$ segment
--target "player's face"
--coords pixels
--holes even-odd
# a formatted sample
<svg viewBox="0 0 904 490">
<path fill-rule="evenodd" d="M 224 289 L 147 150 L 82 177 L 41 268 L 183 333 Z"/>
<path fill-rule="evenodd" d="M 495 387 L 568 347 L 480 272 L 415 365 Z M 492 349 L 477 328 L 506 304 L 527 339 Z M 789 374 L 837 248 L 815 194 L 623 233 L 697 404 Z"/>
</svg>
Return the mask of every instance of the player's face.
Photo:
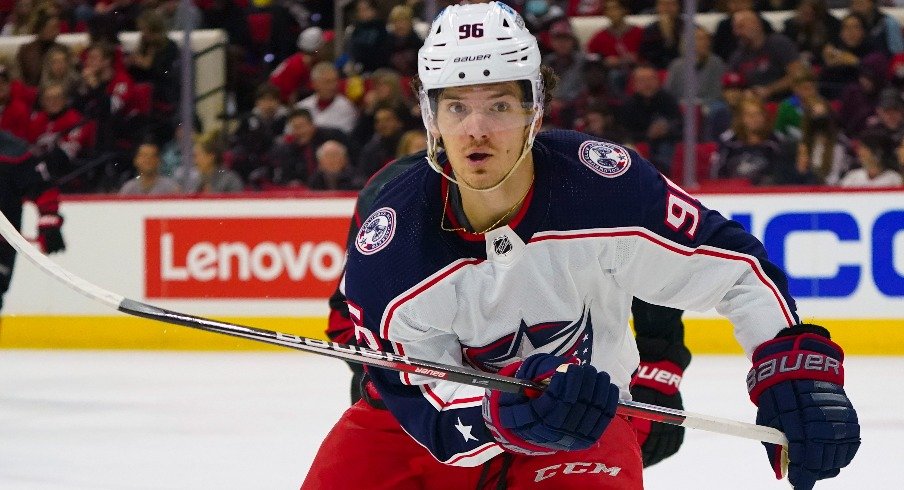
<svg viewBox="0 0 904 490">
<path fill-rule="evenodd" d="M 479 189 L 489 188 L 501 181 L 521 156 L 527 132 L 532 120 L 532 114 L 523 101 L 522 91 L 516 82 L 499 83 L 444 89 L 438 100 L 436 119 L 437 129 L 456 177 L 473 187 Z"/>
</svg>

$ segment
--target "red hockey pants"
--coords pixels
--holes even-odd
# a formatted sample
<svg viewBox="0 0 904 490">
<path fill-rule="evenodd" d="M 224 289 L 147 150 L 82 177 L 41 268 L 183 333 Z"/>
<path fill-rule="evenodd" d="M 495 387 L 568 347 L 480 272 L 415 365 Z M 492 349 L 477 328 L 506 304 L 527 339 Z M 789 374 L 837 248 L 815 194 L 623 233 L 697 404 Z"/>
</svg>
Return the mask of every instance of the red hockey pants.
<svg viewBox="0 0 904 490">
<path fill-rule="evenodd" d="M 405 433 L 389 411 L 375 408 L 362 400 L 348 409 L 324 440 L 302 486 L 302 490 L 487 490 L 499 488 L 548 490 L 591 489 L 633 490 L 642 488 L 642 460 L 635 433 L 629 422 L 620 416 L 615 418 L 594 447 L 581 451 L 560 452 L 547 456 L 499 455 L 478 467 L 459 467 L 440 463 L 426 450 Z M 499 486 L 499 478 L 504 478 L 505 486 Z"/>
</svg>

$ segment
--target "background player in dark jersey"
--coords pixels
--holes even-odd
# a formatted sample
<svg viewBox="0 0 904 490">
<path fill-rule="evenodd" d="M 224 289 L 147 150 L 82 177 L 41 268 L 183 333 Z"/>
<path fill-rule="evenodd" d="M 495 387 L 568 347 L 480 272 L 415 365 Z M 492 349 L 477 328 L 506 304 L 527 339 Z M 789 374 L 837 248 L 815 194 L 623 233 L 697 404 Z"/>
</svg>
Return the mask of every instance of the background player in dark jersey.
<svg viewBox="0 0 904 490">
<path fill-rule="evenodd" d="M 833 477 L 851 461 L 860 443 L 856 414 L 843 389 L 842 352 L 821 326 L 800 324 L 783 272 L 767 259 L 762 245 L 737 224 L 710 210 L 659 174 L 649 162 L 624 147 L 569 131 L 538 132 L 550 72 L 539 67 L 539 51 L 523 20 L 505 4 L 450 6 L 437 17 L 419 55 L 420 102 L 428 135 L 427 167 L 417 164 L 381 189 L 349 252 L 344 287 L 357 342 L 378 349 L 550 384 L 540 396 L 501 393 L 382 369 L 367 370 L 391 417 L 361 401 L 347 411 L 323 442 L 302 488 L 484 488 L 488 486 L 545 489 L 595 488 L 630 489 L 642 487 L 640 448 L 630 424 L 615 412 L 618 400 L 630 398 L 629 383 L 640 361 L 637 345 L 626 326 L 633 298 L 681 309 L 716 309 L 734 323 L 736 338 L 753 362 L 747 385 L 760 422 L 784 430 L 789 439 L 789 481 L 798 488 L 811 488 L 818 479 Z M 780 468 L 779 451 L 767 444 L 769 463 Z M 435 460 L 450 468 L 435 482 Z"/>
<path fill-rule="evenodd" d="M 651 304 L 635 298 L 632 303 L 633 322 L 640 359 L 640 367 L 631 384 L 631 394 L 635 401 L 678 409 L 684 409 L 679 388 L 680 381 L 691 360 L 691 353 L 684 344 L 684 329 L 681 310 Z M 634 418 L 630 421 L 637 432 L 645 467 L 655 464 L 676 453 L 684 440 L 684 427 Z M 346 248 L 352 247 L 362 219 L 370 214 L 373 202 L 382 187 L 413 165 L 422 164 L 425 152 L 419 153 L 391 162 L 374 175 L 359 195 L 351 222 Z M 355 344 L 354 329 L 345 296 L 338 287 L 329 300 L 330 310 L 327 334 L 332 341 Z M 349 363 L 353 375 L 350 387 L 351 404 L 355 403 L 365 395 L 367 402 L 378 408 L 384 408 L 375 389 L 367 386 L 369 382 L 364 372 L 366 368 L 359 364 Z M 669 376 L 656 375 L 665 371 Z"/>
<path fill-rule="evenodd" d="M 0 210 L 18 230 L 21 225 L 23 200 L 29 200 L 34 202 L 40 214 L 38 225 L 38 240 L 45 253 L 54 253 L 64 250 L 65 246 L 60 230 L 63 220 L 58 212 L 59 200 L 59 190 L 50 184 L 49 170 L 43 159 L 34 156 L 29 150 L 26 142 L 5 131 L 0 131 Z M 9 288 L 15 261 L 16 251 L 0 237 L 0 311 L 3 305 L 3 296 Z"/>
</svg>

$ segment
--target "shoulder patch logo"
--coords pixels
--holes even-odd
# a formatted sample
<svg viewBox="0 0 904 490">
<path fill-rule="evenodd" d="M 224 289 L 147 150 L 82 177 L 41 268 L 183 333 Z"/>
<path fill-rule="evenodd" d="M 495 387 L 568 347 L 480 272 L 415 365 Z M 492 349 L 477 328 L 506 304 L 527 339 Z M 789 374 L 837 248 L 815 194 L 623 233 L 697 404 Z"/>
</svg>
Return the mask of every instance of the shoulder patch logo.
<svg viewBox="0 0 904 490">
<path fill-rule="evenodd" d="M 579 158 L 582 163 L 599 175 L 604 177 L 611 178 L 617 177 L 625 173 L 629 168 L 631 164 L 631 159 L 626 149 L 620 146 L 609 143 L 594 141 L 585 141 L 579 148 Z"/>
<path fill-rule="evenodd" d="M 386 206 L 375 211 L 365 220 L 357 234 L 355 241 L 356 250 L 365 255 L 371 255 L 386 247 L 393 238 L 397 223 L 395 210 Z"/>
</svg>

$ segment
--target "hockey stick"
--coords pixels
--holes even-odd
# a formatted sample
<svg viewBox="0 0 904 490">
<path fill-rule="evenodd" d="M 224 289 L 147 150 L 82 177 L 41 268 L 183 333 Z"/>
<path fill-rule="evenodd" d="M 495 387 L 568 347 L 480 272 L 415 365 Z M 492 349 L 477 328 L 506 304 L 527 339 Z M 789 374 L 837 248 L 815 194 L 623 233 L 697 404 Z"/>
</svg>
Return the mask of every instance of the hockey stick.
<svg viewBox="0 0 904 490">
<path fill-rule="evenodd" d="M 314 353 L 357 363 L 440 379 L 483 388 L 513 393 L 523 393 L 530 390 L 543 391 L 545 386 L 528 381 L 456 366 L 451 366 L 356 346 L 337 343 L 218 321 L 167 310 L 124 297 L 99 287 L 71 273 L 49 259 L 23 238 L 4 215 L 0 214 L 0 234 L 16 249 L 40 269 L 81 294 L 126 314 L 210 332 L 223 334 Z M 787 446 L 788 442 L 783 433 L 774 428 L 706 415 L 630 401 L 619 401 L 618 413 L 623 415 Z"/>
</svg>

